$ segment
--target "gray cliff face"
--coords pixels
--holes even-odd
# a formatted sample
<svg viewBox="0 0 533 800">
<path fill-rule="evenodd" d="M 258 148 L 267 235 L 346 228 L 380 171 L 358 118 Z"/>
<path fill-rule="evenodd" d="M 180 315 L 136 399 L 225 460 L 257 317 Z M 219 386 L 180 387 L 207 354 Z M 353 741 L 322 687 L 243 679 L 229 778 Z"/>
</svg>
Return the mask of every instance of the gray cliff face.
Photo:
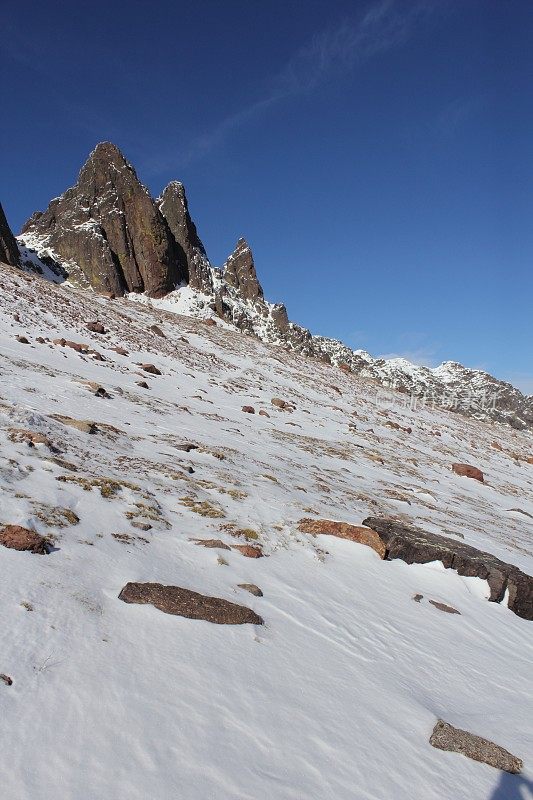
<svg viewBox="0 0 533 800">
<path fill-rule="evenodd" d="M 11 266 L 17 266 L 20 264 L 19 249 L 15 238 L 10 228 L 1 205 L 0 203 L 0 261 L 1 261 Z"/>
<path fill-rule="evenodd" d="M 193 288 L 208 294 L 213 292 L 212 269 L 203 244 L 198 235 L 196 227 L 191 218 L 188 208 L 188 204 L 183 184 L 178 181 L 171 181 L 158 199 L 157 204 L 171 231 L 177 244 L 183 253 L 183 257 L 187 264 L 189 279 L 189 285 Z"/>
<path fill-rule="evenodd" d="M 65 263 L 79 269 L 89 284 L 96 290 L 121 295 L 127 292 L 144 292 L 154 297 L 160 297 L 172 290 L 180 281 L 188 279 L 186 262 L 163 216 L 132 168 L 117 147 L 109 143 L 100 143 L 90 155 L 80 173 L 76 185 L 61 196 L 53 200 L 45 212 L 34 214 L 23 228 L 22 237 L 28 234 L 36 237 Z"/>
</svg>

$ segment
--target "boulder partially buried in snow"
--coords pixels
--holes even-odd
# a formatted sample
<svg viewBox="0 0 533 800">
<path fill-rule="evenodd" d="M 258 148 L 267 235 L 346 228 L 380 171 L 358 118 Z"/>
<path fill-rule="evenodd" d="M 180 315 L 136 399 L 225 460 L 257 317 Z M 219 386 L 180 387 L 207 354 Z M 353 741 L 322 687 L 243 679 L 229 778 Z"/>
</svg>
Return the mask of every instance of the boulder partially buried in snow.
<svg viewBox="0 0 533 800">
<path fill-rule="evenodd" d="M 298 526 L 298 530 L 305 533 L 315 534 L 325 534 L 363 544 L 370 547 L 378 554 L 381 559 L 385 559 L 386 547 L 377 532 L 367 527 L 351 525 L 347 523 L 330 520 L 313 519 L 307 518 L 299 521 Z"/>
<path fill-rule="evenodd" d="M 483 483 L 484 481 L 484 476 L 482 471 L 478 468 L 468 464 L 460 463 L 453 463 L 452 468 L 453 472 L 460 476 L 468 477 L 476 480 Z"/>
<path fill-rule="evenodd" d="M 156 583 L 134 583 L 130 582 L 122 589 L 118 598 L 127 603 L 144 604 L 151 604 L 165 613 L 185 617 L 190 619 L 203 620 L 217 624 L 228 624 L 232 625 L 249 623 L 259 625 L 263 624 L 262 618 L 249 608 L 234 603 L 221 598 L 206 596 L 190 590 L 175 586 L 167 586 Z"/>
<path fill-rule="evenodd" d="M 0 533 L 0 544 L 7 548 L 39 554 L 47 554 L 49 551 L 49 544 L 46 538 L 36 532 L 20 526 L 14 525 L 5 525 Z"/>
<path fill-rule="evenodd" d="M 502 747 L 486 739 L 455 727 L 439 719 L 433 730 L 429 741 L 433 747 L 443 750 L 462 754 L 472 759 L 511 773 L 519 773 L 524 765 L 521 759 L 514 756 Z"/>
</svg>

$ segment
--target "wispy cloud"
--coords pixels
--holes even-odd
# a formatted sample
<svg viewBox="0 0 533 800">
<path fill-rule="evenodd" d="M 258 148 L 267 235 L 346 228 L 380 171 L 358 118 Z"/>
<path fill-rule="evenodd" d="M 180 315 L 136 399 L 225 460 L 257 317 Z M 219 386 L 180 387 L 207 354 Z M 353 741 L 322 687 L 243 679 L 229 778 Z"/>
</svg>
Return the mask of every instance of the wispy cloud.
<svg viewBox="0 0 533 800">
<path fill-rule="evenodd" d="M 344 19 L 336 26 L 323 30 L 297 51 L 274 77 L 269 87 L 262 96 L 242 109 L 224 118 L 209 131 L 199 136 L 185 148 L 177 148 L 167 154 L 153 158 L 145 166 L 145 170 L 154 174 L 170 169 L 182 168 L 209 154 L 235 131 L 281 101 L 292 96 L 311 92 L 335 76 L 349 73 L 356 65 L 401 45 L 410 39 L 419 25 L 438 5 L 439 0 L 381 0 L 369 7 L 365 13 L 357 18 Z"/>
</svg>

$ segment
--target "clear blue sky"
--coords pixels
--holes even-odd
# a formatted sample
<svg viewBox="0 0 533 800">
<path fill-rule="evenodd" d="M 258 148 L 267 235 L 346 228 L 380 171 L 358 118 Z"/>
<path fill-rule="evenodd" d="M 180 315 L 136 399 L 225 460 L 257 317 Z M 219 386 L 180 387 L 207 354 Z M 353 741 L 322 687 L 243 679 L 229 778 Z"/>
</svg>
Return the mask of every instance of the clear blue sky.
<svg viewBox="0 0 533 800">
<path fill-rule="evenodd" d="M 2 125 L 0 129 L 1 200 L 16 231 L 28 216 L 73 183 L 81 164 L 97 142 L 108 138 L 120 146 L 155 195 L 173 177 L 185 181 L 192 212 L 213 263 L 221 264 L 241 234 L 249 239 L 268 300 L 285 301 L 293 320 L 376 354 L 399 354 L 432 365 L 448 358 L 486 369 L 533 394 L 533 3 L 529 0 L 401 0 L 366 2 L 335 0 L 197 0 L 185 2 L 16 2 L 4 0 L 2 11 Z"/>
</svg>

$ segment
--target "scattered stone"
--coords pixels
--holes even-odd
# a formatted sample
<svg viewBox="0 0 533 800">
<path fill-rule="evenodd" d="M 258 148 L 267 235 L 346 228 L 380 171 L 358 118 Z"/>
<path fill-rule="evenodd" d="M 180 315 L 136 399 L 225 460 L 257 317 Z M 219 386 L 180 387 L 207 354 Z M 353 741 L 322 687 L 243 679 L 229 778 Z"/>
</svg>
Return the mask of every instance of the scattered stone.
<svg viewBox="0 0 533 800">
<path fill-rule="evenodd" d="M 455 727 L 439 719 L 435 725 L 429 741 L 433 747 L 443 750 L 462 754 L 476 761 L 481 762 L 510 773 L 520 773 L 523 767 L 523 763 L 521 759 L 514 756 L 502 747 L 486 739 Z"/>
<path fill-rule="evenodd" d="M 86 326 L 89 331 L 99 334 L 103 334 L 107 333 L 106 329 L 102 323 L 97 321 L 89 322 Z"/>
<path fill-rule="evenodd" d="M 150 389 L 150 388 L 149 384 L 145 381 L 137 381 L 136 384 L 138 386 L 145 389 Z"/>
<path fill-rule="evenodd" d="M 457 463 L 453 463 L 452 468 L 453 472 L 460 476 L 463 476 L 471 478 L 483 483 L 484 481 L 484 476 L 481 470 L 473 466 L 467 464 Z"/>
<path fill-rule="evenodd" d="M 260 410 L 259 413 L 259 415 L 265 417 L 270 418 L 270 415 L 264 410 Z"/>
<path fill-rule="evenodd" d="M 5 674 L 1 673 L 0 674 L 0 679 L 5 685 L 10 686 L 14 683 L 11 677 Z"/>
<path fill-rule="evenodd" d="M 418 593 L 414 595 L 412 599 L 419 604 L 422 599 L 423 599 L 423 595 Z"/>
<path fill-rule="evenodd" d="M 436 601 L 429 599 L 429 603 L 431 604 L 439 610 L 447 613 L 460 615 L 461 613 L 456 609 L 446 604 Z"/>
<path fill-rule="evenodd" d="M 181 444 L 175 444 L 174 447 L 175 449 L 188 453 L 194 450 L 198 449 L 198 445 L 193 444 L 189 443 L 185 443 Z"/>
<path fill-rule="evenodd" d="M 131 521 L 131 526 L 135 528 L 146 532 L 147 531 L 151 530 L 153 526 L 150 523 L 138 521 Z"/>
<path fill-rule="evenodd" d="M 36 532 L 17 525 L 6 525 L 0 533 L 0 544 L 7 548 L 30 552 L 34 554 L 48 554 L 50 546 L 48 540 Z"/>
<path fill-rule="evenodd" d="M 370 517 L 364 520 L 363 524 L 377 532 L 386 548 L 386 558 L 391 560 L 399 558 L 409 564 L 441 561 L 444 567 L 454 569 L 460 575 L 487 580 L 490 590 L 489 601 L 501 603 L 508 589 L 508 608 L 524 619 L 533 620 L 533 577 L 524 573 L 517 567 L 502 561 L 491 554 L 477 549 L 460 541 L 456 541 L 441 535 L 425 532 L 417 528 L 400 523 L 393 519 Z"/>
<path fill-rule="evenodd" d="M 119 599 L 127 603 L 150 604 L 154 606 L 165 613 L 197 620 L 203 620 L 216 624 L 249 624 L 262 625 L 264 620 L 252 610 L 221 598 L 207 596 L 190 590 L 175 586 L 167 586 L 156 583 L 135 583 L 129 582 L 122 590 L 119 595 Z"/>
<path fill-rule="evenodd" d="M 30 344 L 29 340 L 25 336 L 21 335 L 17 335 L 16 338 L 19 343 L 26 344 Z"/>
<path fill-rule="evenodd" d="M 263 592 L 257 585 L 248 583 L 241 583 L 243 584 L 238 584 L 238 588 L 240 588 L 247 591 L 253 595 L 259 597 L 263 597 Z"/>
<path fill-rule="evenodd" d="M 161 375 L 162 373 L 161 372 L 155 365 L 151 364 L 140 364 L 141 369 L 146 372 L 150 374 L 157 375 Z"/>
<path fill-rule="evenodd" d="M 241 410 L 246 413 L 253 414 L 255 414 L 255 408 L 252 406 L 250 406 L 244 405 Z"/>
<path fill-rule="evenodd" d="M 60 451 L 51 441 L 47 436 L 41 433 L 23 429 L 10 428 L 8 431 L 8 437 L 12 442 L 21 443 L 25 443 L 30 447 L 34 447 L 41 444 L 47 447 L 52 453 L 59 453 Z"/>
<path fill-rule="evenodd" d="M 165 334 L 164 333 L 158 325 L 154 324 L 150 326 L 149 325 L 149 330 L 159 337 L 166 338 Z"/>
<path fill-rule="evenodd" d="M 263 557 L 262 549 L 258 546 L 251 545 L 247 544 L 248 545 L 233 545 L 232 549 L 238 550 L 243 556 L 250 558 L 259 558 Z"/>
<path fill-rule="evenodd" d="M 353 525 L 343 522 L 339 522 L 331 520 L 320 520 L 307 518 L 298 521 L 298 530 L 302 532 L 316 535 L 321 534 L 329 535 L 359 543 L 370 547 L 378 554 L 381 559 L 385 559 L 386 548 L 377 532 L 367 527 Z"/>
<path fill-rule="evenodd" d="M 204 320 L 203 321 L 203 322 L 206 326 L 211 327 L 215 327 L 218 325 L 217 324 L 214 318 L 208 318 Z"/>
<path fill-rule="evenodd" d="M 128 351 L 122 347 L 118 346 L 114 347 L 111 347 L 110 349 L 120 355 L 125 356 L 129 355 Z"/>
<path fill-rule="evenodd" d="M 280 398 L 271 398 L 271 404 L 281 409 L 281 410 L 294 411 L 296 407 L 292 404 Z"/>
<path fill-rule="evenodd" d="M 208 548 L 230 550 L 231 548 L 221 540 L 217 539 L 205 539 L 193 538 L 189 540 L 195 542 L 197 546 L 202 546 Z"/>
<path fill-rule="evenodd" d="M 98 433 L 98 428 L 95 422 L 86 420 L 79 420 L 66 416 L 53 414 L 51 417 L 56 420 L 67 426 L 72 427 L 84 433 L 90 434 L 92 435 Z"/>
</svg>

